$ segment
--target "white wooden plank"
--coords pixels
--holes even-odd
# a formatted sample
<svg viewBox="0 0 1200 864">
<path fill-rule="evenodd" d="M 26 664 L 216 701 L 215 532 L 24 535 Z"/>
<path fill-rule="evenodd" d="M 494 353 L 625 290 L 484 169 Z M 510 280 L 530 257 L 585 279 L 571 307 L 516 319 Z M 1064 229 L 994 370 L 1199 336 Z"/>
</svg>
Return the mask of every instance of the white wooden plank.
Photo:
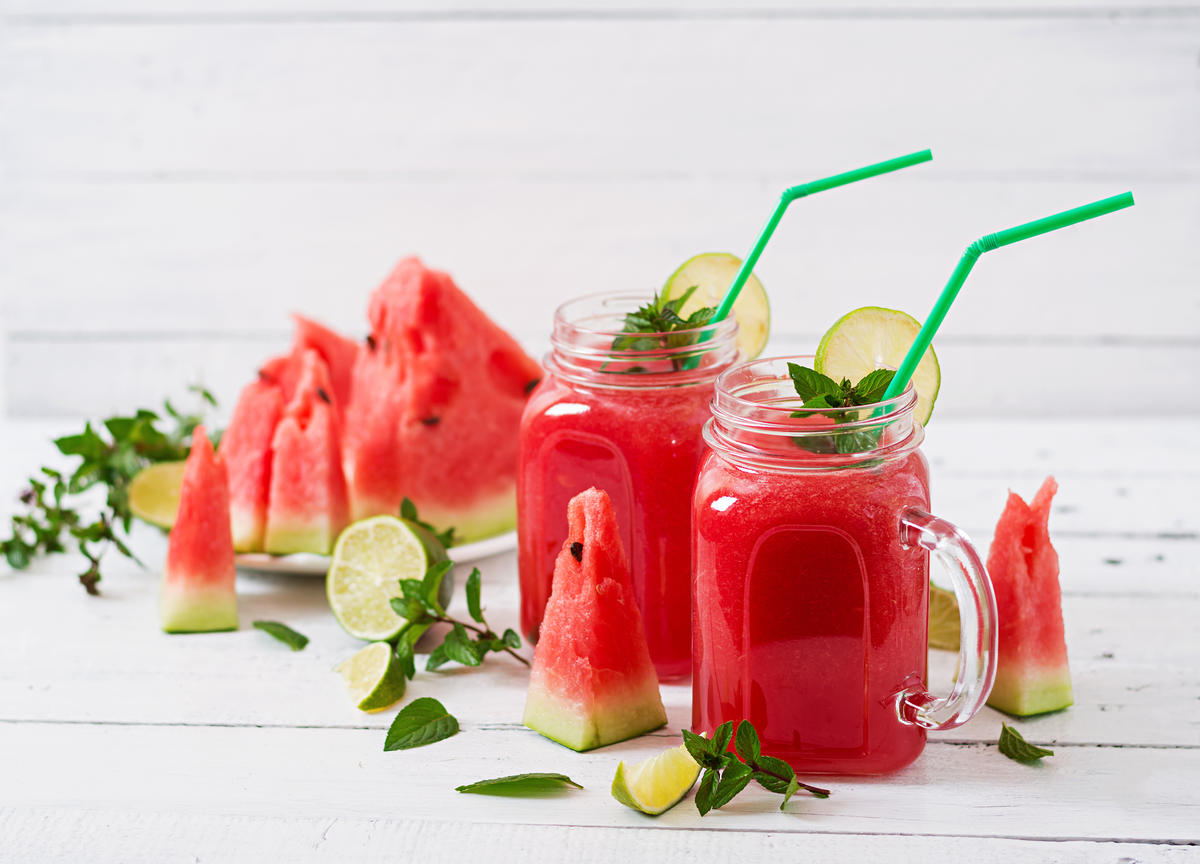
<svg viewBox="0 0 1200 864">
<path fill-rule="evenodd" d="M 7 327 L 19 333 L 284 333 L 289 310 L 302 310 L 355 334 L 364 331 L 367 296 L 401 255 L 419 253 L 429 265 L 445 269 L 499 322 L 535 345 L 545 345 L 556 305 L 581 294 L 615 290 L 651 292 L 685 259 L 698 251 L 727 249 L 745 255 L 781 187 L 859 162 L 844 155 L 815 167 L 798 158 L 792 171 L 758 179 L 588 180 L 581 179 L 403 180 L 256 183 L 224 182 L 11 183 L 0 203 L 0 277 L 8 288 Z M 944 325 L 938 348 L 964 338 L 1000 352 L 1026 376 L 1058 374 L 1021 363 L 1026 346 L 1048 338 L 1063 348 L 1153 348 L 1159 338 L 1190 351 L 1200 342 L 1200 307 L 1191 273 L 1199 271 L 1200 183 L 1093 180 L 1062 182 L 931 181 L 932 165 L 795 203 L 757 269 L 771 296 L 775 337 L 808 345 L 845 311 L 860 305 L 882 305 L 925 316 L 965 246 L 980 235 L 1133 187 L 1139 206 L 1099 221 L 986 255 Z M 976 371 L 955 366 L 942 359 L 947 385 Z M 913 148 L 873 148 L 863 161 Z M 1072 390 L 1099 374 L 1071 379 Z M 1154 384 L 1154 376 L 1140 374 L 1141 387 Z M 1180 399 L 1195 388 L 1180 382 Z"/>
<path fill-rule="evenodd" d="M 1192 94 L 1197 19 L 1100 16 L 1065 20 L 854 20 L 380 21 L 303 24 L 162 24 L 50 27 L 10 24 L 0 67 L 0 118 L 11 162 L 24 171 L 73 174 L 97 172 L 326 171 L 464 172 L 470 175 L 660 173 L 791 172 L 800 166 L 858 164 L 857 155 L 938 146 L 943 170 L 1010 176 L 1014 171 L 1051 176 L 1067 171 L 1178 177 L 1200 168 L 1200 117 L 1180 109 Z"/>
<path fill-rule="evenodd" d="M 977 864 L 1017 864 L 1028 861 L 1076 864 L 1197 861 L 1200 848 L 1162 844 L 1014 840 L 897 835 L 787 834 L 760 831 L 738 832 L 628 827 L 618 830 L 581 826 L 508 824 L 453 821 L 426 823 L 394 813 L 373 819 L 272 817 L 122 811 L 110 803 L 102 809 L 85 812 L 25 807 L 0 811 L 0 830 L 15 861 L 77 862 L 80 837 L 87 837 L 87 857 L 90 862 L 188 862 L 211 859 L 226 862 L 393 861 L 400 855 L 428 862 L 460 862 L 503 854 L 505 860 L 559 860 L 590 864 L 624 861 L 675 864 L 700 860 L 734 860 L 748 864 L 786 860 L 817 860 L 833 864 L 871 860 L 969 860 Z"/>
<path fill-rule="evenodd" d="M 1032 838 L 1200 841 L 1200 825 L 1195 818 L 1200 799 L 1200 750 L 1062 747 L 1050 761 L 1033 768 L 1003 758 L 994 747 L 933 744 L 912 767 L 885 779 L 831 778 L 834 795 L 827 800 L 798 799 L 781 813 L 777 797 L 755 787 L 703 822 L 692 806 L 675 807 L 652 822 L 611 799 L 609 789 L 618 760 L 642 758 L 661 749 L 668 739 L 647 737 L 578 755 L 530 731 L 516 735 L 460 718 L 463 730 L 452 739 L 415 750 L 385 753 L 377 730 L 139 727 L 25 723 L 8 727 L 0 739 L 0 752 L 9 781 L 0 790 L 0 807 L 103 808 L 119 801 L 122 809 L 153 813 L 235 813 L 242 817 L 389 818 L 402 808 L 404 818 L 477 822 L 763 831 L 781 833 L 892 833 Z M 460 795 L 455 785 L 522 770 L 563 771 L 586 788 L 546 801 Z"/>
<path fill-rule="evenodd" d="M 590 0 L 454 0 L 438 3 L 427 0 L 356 0 L 351 9 L 328 0 L 208 0 L 5 0 L 0 10 L 22 23 L 106 19 L 137 24 L 146 17 L 184 16 L 201 20 L 216 17 L 267 17 L 291 20 L 317 16 L 322 20 L 404 17 L 466 19 L 522 19 L 559 16 L 577 19 L 609 18 L 637 20 L 684 17 L 756 18 L 761 17 L 865 18 L 1050 17 L 1115 17 L 1126 16 L 1172 18 L 1186 17 L 1196 9 L 1195 5 L 1148 6 L 1127 2 L 1096 2 L 1092 0 L 1059 0 L 1051 8 L 1038 0 L 1007 0 L 1001 3 L 978 0 L 915 4 L 909 0 L 881 0 L 855 5 L 837 4 L 827 0 L 757 0 L 751 7 L 726 0 L 659 0 L 649 8 L 633 4 L 605 4 Z"/>
</svg>

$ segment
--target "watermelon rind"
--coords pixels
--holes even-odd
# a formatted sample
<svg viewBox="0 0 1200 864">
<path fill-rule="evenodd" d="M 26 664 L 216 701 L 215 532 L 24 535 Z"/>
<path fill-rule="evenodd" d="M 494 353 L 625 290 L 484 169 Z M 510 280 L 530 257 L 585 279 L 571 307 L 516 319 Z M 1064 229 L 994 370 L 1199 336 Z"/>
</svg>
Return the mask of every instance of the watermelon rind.
<svg viewBox="0 0 1200 864">
<path fill-rule="evenodd" d="M 596 704 L 589 712 L 577 703 L 558 696 L 541 683 L 533 682 L 529 687 L 523 719 L 524 725 L 573 750 L 582 752 L 628 739 L 664 726 L 667 721 L 656 679 L 643 679 L 643 684 L 620 697 Z"/>
<path fill-rule="evenodd" d="M 336 537 L 331 532 L 328 518 L 307 524 L 301 521 L 288 522 L 276 516 L 267 523 L 263 544 L 264 549 L 268 554 L 281 555 L 304 553 L 327 555 Z"/>
<path fill-rule="evenodd" d="M 503 534 L 515 529 L 517 520 L 515 483 L 494 495 L 481 497 L 472 507 L 447 510 L 413 499 L 422 519 L 441 531 L 454 527 L 454 544 L 463 545 Z"/>
<path fill-rule="evenodd" d="M 1063 709 L 1073 704 L 1073 693 L 1069 672 L 1059 667 L 1036 672 L 1025 670 L 1014 672 L 1010 670 L 998 670 L 994 686 L 988 699 L 990 706 L 1011 715 L 1024 717 Z"/>
<path fill-rule="evenodd" d="M 170 574 L 166 583 L 162 585 L 160 596 L 160 616 L 162 629 L 168 633 L 218 632 L 238 629 L 238 619 L 236 594 L 226 586 L 194 585 L 196 579 L 203 581 L 211 578 L 206 575 L 193 576 L 182 574 Z"/>
</svg>

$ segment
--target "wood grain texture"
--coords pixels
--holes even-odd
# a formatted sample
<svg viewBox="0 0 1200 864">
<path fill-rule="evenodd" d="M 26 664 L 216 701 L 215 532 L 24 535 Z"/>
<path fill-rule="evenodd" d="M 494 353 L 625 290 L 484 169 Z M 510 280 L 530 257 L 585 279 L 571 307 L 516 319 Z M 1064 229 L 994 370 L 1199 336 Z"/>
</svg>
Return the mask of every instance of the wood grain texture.
<svg viewBox="0 0 1200 864">
<path fill-rule="evenodd" d="M 1195 107 L 1194 9 L 1073 4 L 939 7 L 803 5 L 786 13 L 679 3 L 603 14 L 579 4 L 455 7 L 441 16 L 416 3 L 369 3 L 346 13 L 266 0 L 244 13 L 180 1 L 154 12 L 144 5 L 63 1 L 34 14 L 18 1 L 0 37 L 0 154 L 8 193 L 0 198 L 0 281 L 5 287 L 0 390 L 9 413 L 76 413 L 152 400 L 198 370 L 231 390 L 285 336 L 287 310 L 302 309 L 357 334 L 366 295 L 399 255 L 414 251 L 449 271 L 503 324 L 536 350 L 544 343 L 554 305 L 589 291 L 655 286 L 679 261 L 701 249 L 745 249 L 781 186 L 901 152 L 933 145 L 935 164 L 799 204 L 758 268 L 772 293 L 779 348 L 807 348 L 835 317 L 855 305 L 882 304 L 924 314 L 963 246 L 979 234 L 1131 187 L 1138 209 L 985 258 L 938 341 L 948 375 L 940 411 L 967 415 L 1046 412 L 1012 381 L 1061 376 L 1072 386 L 1055 388 L 1050 412 L 1131 413 L 1135 402 L 1160 402 L 1168 413 L 1200 412 L 1200 300 L 1196 299 L 1200 116 Z M 90 364 L 76 351 L 81 335 L 93 340 Z M 754 46 L 750 65 L 729 44 Z M 105 371 L 77 382 L 84 365 Z"/>
</svg>

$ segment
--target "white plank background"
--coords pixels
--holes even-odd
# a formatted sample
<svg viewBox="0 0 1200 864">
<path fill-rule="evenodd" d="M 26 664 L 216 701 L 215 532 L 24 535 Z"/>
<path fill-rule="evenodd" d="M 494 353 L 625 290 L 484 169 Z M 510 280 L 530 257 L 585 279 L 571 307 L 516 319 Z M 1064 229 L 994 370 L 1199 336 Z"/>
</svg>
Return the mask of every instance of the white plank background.
<svg viewBox="0 0 1200 864">
<path fill-rule="evenodd" d="M 8 0 L 0 9 L 0 194 L 0 405 L 13 415 L 81 414 L 151 403 L 189 380 L 205 380 L 228 400 L 261 358 L 287 343 L 287 311 L 301 309 L 359 334 L 367 295 L 398 256 L 414 251 L 447 270 L 536 354 L 544 350 L 553 305 L 574 293 L 654 287 L 687 255 L 706 249 L 746 250 L 782 186 L 929 145 L 935 163 L 796 204 L 758 268 L 774 300 L 773 352 L 803 351 L 847 307 L 877 303 L 925 314 L 964 245 L 980 234 L 1130 188 L 1139 202 L 1131 212 L 985 256 L 944 328 L 942 416 L 1135 414 L 1149 401 L 1169 416 L 1200 412 L 1200 110 L 1200 7 L 1102 3 L 872 4 L 668 2 L 650 8 L 542 0 L 526 4 L 226 0 Z"/>
</svg>

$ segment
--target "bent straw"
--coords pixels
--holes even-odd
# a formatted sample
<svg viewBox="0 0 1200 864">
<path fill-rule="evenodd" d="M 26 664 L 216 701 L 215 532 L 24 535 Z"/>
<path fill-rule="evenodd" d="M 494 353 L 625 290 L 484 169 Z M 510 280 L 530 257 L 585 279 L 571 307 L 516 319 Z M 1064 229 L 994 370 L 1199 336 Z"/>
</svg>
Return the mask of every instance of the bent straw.
<svg viewBox="0 0 1200 864">
<path fill-rule="evenodd" d="M 969 245 L 963 254 L 925 322 L 910 347 L 884 395 L 883 400 L 894 398 L 903 392 L 975 263 L 983 253 L 1033 237 L 1132 206 L 1135 202 L 1131 193 L 1127 192 L 982 237 Z"/>
<path fill-rule="evenodd" d="M 921 151 L 891 159 L 807 183 L 787 188 L 782 192 L 778 203 L 719 305 L 711 321 L 721 321 L 727 316 L 790 203 L 799 198 L 932 160 L 931 149 Z"/>
<path fill-rule="evenodd" d="M 781 193 L 780 199 L 747 257 L 743 262 L 734 279 L 709 322 L 715 323 L 727 317 L 758 260 L 788 207 L 796 199 L 928 161 L 933 159 L 931 149 L 916 152 L 788 188 Z M 683 369 L 694 369 L 700 362 L 698 355 L 683 360 Z M 698 341 L 706 341 L 710 336 L 705 333 Z"/>
</svg>

